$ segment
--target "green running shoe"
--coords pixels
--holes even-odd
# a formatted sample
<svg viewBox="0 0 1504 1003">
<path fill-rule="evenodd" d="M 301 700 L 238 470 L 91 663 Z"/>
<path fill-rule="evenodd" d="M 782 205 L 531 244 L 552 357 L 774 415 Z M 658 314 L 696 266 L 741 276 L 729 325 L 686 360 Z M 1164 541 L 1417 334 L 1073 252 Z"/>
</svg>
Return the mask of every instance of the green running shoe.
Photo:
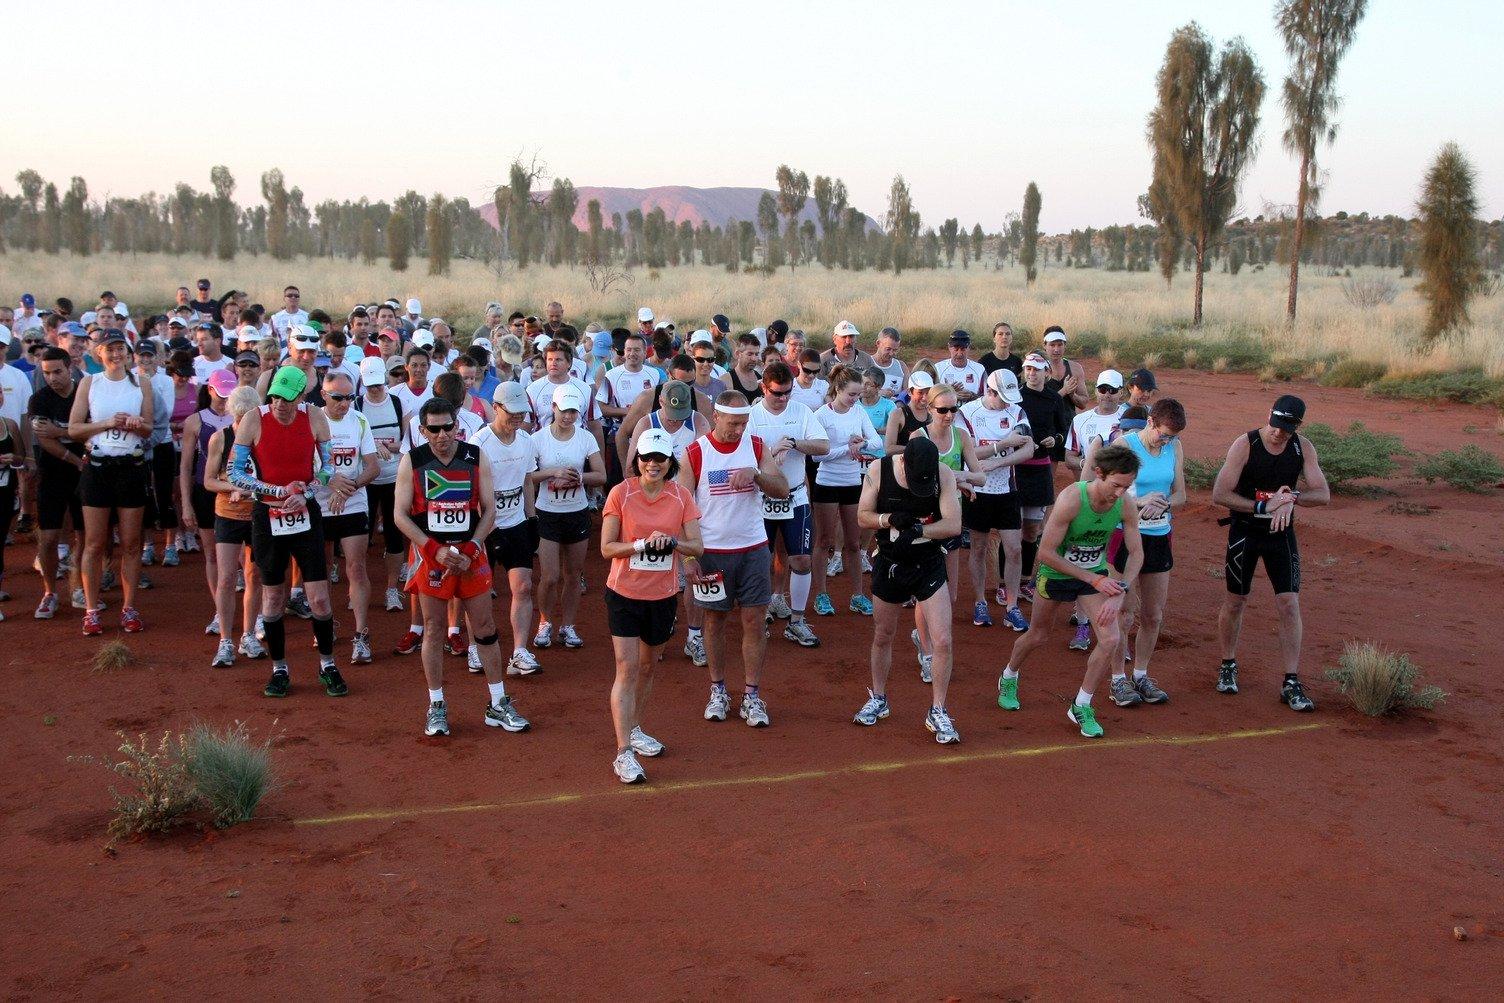
<svg viewBox="0 0 1504 1003">
<path fill-rule="evenodd" d="M 290 691 L 290 676 L 286 669 L 273 671 L 268 682 L 264 688 L 263 693 L 265 697 L 280 698 L 286 697 Z"/>
<path fill-rule="evenodd" d="M 1073 704 L 1068 711 L 1068 718 L 1080 727 L 1080 732 L 1083 737 L 1092 738 L 1099 738 L 1105 733 L 1096 720 L 1094 710 L 1090 705 L 1081 705 Z"/>
<path fill-rule="evenodd" d="M 321 668 L 319 678 L 329 696 L 334 697 L 342 697 L 348 694 L 348 687 L 337 668 L 333 664 Z"/>
<path fill-rule="evenodd" d="M 1000 677 L 998 683 L 998 704 L 1000 708 L 1010 711 L 1018 711 L 1020 707 L 1018 696 L 1018 676 L 1011 679 Z"/>
</svg>

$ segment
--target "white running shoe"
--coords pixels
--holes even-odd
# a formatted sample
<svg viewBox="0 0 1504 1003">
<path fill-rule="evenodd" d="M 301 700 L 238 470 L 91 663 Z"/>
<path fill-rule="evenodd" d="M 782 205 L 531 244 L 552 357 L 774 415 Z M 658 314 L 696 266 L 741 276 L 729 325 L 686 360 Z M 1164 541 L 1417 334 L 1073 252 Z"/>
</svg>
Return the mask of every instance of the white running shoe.
<svg viewBox="0 0 1504 1003">
<path fill-rule="evenodd" d="M 767 727 L 771 723 L 764 701 L 758 696 L 744 695 L 739 711 L 739 716 L 744 719 L 749 727 Z"/>
<path fill-rule="evenodd" d="M 818 647 L 820 643 L 819 639 L 809 626 L 807 621 L 802 618 L 796 620 L 792 620 L 784 630 L 783 635 L 786 639 L 807 648 Z"/>
<path fill-rule="evenodd" d="M 390 612 L 400 612 L 403 608 L 403 603 L 401 593 L 399 589 L 395 587 L 389 587 L 385 590 L 384 605 L 385 611 Z"/>
<path fill-rule="evenodd" d="M 841 551 L 836 551 L 827 561 L 827 567 L 826 571 L 827 577 L 833 577 L 841 575 L 844 570 L 843 555 Z"/>
<path fill-rule="evenodd" d="M 470 673 L 475 674 L 481 674 L 483 671 L 483 666 L 477 645 L 471 643 L 467 649 L 467 668 Z"/>
<path fill-rule="evenodd" d="M 260 641 L 264 642 L 265 638 L 265 629 L 264 616 L 258 614 L 255 621 L 254 628 L 255 637 Z"/>
<path fill-rule="evenodd" d="M 767 622 L 771 623 L 774 619 L 781 620 L 789 620 L 792 616 L 792 610 L 784 596 L 780 594 L 776 594 L 771 597 L 766 616 Z"/>
<path fill-rule="evenodd" d="M 922 647 L 918 630 L 916 628 L 911 631 L 911 640 L 916 650 L 920 671 L 920 678 L 923 683 L 930 684 L 933 680 L 932 668 L 933 656 L 925 652 Z"/>
<path fill-rule="evenodd" d="M 509 660 L 507 671 L 508 675 L 525 676 L 541 672 L 541 665 L 531 653 L 525 649 L 516 649 Z"/>
<path fill-rule="evenodd" d="M 560 638 L 565 647 L 570 648 L 578 648 L 583 647 L 584 643 L 583 639 L 579 635 L 573 625 L 564 625 L 560 630 Z"/>
<path fill-rule="evenodd" d="M 639 725 L 633 729 L 629 737 L 630 749 L 637 754 L 648 757 L 655 757 L 662 754 L 664 750 L 664 745 L 654 737 L 647 735 Z"/>
<path fill-rule="evenodd" d="M 263 644 L 254 634 L 246 633 L 241 636 L 238 652 L 244 657 L 255 659 L 266 657 L 267 652 Z"/>
<path fill-rule="evenodd" d="M 873 569 L 870 553 L 863 551 L 861 553 L 861 561 L 863 573 L 870 574 Z"/>
<path fill-rule="evenodd" d="M 222 635 L 222 630 L 217 612 L 205 628 L 204 632 L 206 636 L 213 635 Z"/>
<path fill-rule="evenodd" d="M 372 654 L 369 641 L 369 631 L 355 633 L 352 640 L 351 664 L 369 664 L 372 660 Z"/>
<path fill-rule="evenodd" d="M 618 752 L 613 764 L 613 770 L 622 783 L 631 784 L 646 781 L 646 774 L 631 748 Z"/>
<path fill-rule="evenodd" d="M 940 744 L 949 744 L 959 742 L 960 738 L 948 713 L 942 708 L 937 708 L 932 706 L 926 718 L 925 724 L 927 729 L 935 735 L 936 742 Z"/>
<path fill-rule="evenodd" d="M 553 629 L 551 623 L 546 620 L 540 620 L 538 630 L 533 640 L 534 646 L 540 648 L 549 648 L 552 643 Z"/>
<path fill-rule="evenodd" d="M 708 660 L 703 641 L 703 635 L 689 634 L 684 647 L 684 653 L 697 667 L 704 667 L 708 664 Z"/>
<path fill-rule="evenodd" d="M 219 641 L 215 657 L 211 662 L 211 668 L 227 668 L 233 666 L 235 652 L 234 643 L 227 638 Z"/>
<path fill-rule="evenodd" d="M 711 721 L 725 721 L 729 715 L 730 701 L 729 694 L 724 687 L 712 686 L 710 697 L 704 712 L 705 719 Z"/>
</svg>

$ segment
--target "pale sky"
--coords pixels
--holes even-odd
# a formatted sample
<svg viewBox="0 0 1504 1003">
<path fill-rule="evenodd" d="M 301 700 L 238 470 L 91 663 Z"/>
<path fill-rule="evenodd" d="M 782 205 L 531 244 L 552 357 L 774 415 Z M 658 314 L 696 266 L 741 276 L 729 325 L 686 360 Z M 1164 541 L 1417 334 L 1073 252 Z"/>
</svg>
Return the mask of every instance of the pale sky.
<svg viewBox="0 0 1504 1003">
<path fill-rule="evenodd" d="M 483 202 L 518 152 L 533 154 L 577 185 L 771 186 L 778 163 L 845 179 L 854 205 L 881 219 L 893 174 L 905 174 L 927 226 L 952 215 L 995 231 L 1033 179 L 1042 187 L 1045 231 L 1132 221 L 1151 168 L 1143 133 L 1165 44 L 1174 29 L 1195 16 L 1218 43 L 1241 33 L 1257 55 L 1268 83 L 1259 156 L 1242 190 L 1241 209 L 1256 216 L 1264 202 L 1293 202 L 1297 166 L 1282 148 L 1279 88 L 1288 65 L 1272 24 L 1272 2 L 914 2 L 543 4 L 372 1 L 362 4 L 273 1 L 249 6 L 145 0 L 132 4 L 79 0 L 65 5 L 11 4 L 2 30 L 10 53 L 0 187 L 13 193 L 15 172 L 31 166 L 64 188 L 70 175 L 83 174 L 94 196 L 168 191 L 179 179 L 207 189 L 212 164 L 230 165 L 242 204 L 259 197 L 259 173 L 277 165 L 314 203 L 326 197 L 392 198 L 409 188 Z M 1341 72 L 1340 136 L 1322 158 L 1329 174 L 1323 210 L 1411 213 L 1421 175 L 1444 141 L 1459 142 L 1477 168 L 1484 217 L 1504 213 L 1504 100 L 1500 100 L 1499 50 L 1504 41 L 1504 2 L 1373 0 Z"/>
</svg>

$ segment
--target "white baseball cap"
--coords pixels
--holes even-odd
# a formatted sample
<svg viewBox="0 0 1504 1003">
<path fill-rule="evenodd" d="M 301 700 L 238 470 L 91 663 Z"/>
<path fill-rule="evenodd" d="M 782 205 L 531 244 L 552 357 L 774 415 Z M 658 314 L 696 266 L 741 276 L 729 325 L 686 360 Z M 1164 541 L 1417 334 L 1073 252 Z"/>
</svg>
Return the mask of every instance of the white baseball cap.
<svg viewBox="0 0 1504 1003">
<path fill-rule="evenodd" d="M 561 410 L 572 410 L 579 411 L 583 410 L 584 400 L 583 395 L 578 387 L 571 382 L 557 386 L 553 394 L 552 403 Z"/>
<path fill-rule="evenodd" d="M 1016 376 L 1008 369 L 999 369 L 990 374 L 987 380 L 988 386 L 1007 402 L 1014 404 L 1020 403 L 1022 399 Z"/>
<path fill-rule="evenodd" d="M 369 386 L 380 386 L 386 384 L 387 369 L 385 361 L 379 356 L 369 356 L 362 360 L 359 367 L 359 372 L 362 383 Z"/>
<path fill-rule="evenodd" d="M 844 320 L 836 325 L 834 329 L 834 337 L 850 337 L 854 338 L 859 337 L 859 332 L 855 325 L 848 321 Z"/>
<path fill-rule="evenodd" d="M 549 336 L 545 334 L 541 334 L 536 336 L 533 342 L 533 346 L 535 351 L 541 352 L 550 344 L 553 339 Z"/>
<path fill-rule="evenodd" d="M 639 309 L 637 316 L 639 322 L 652 322 L 654 319 L 654 314 L 651 308 L 644 306 Z"/>
<path fill-rule="evenodd" d="M 97 320 L 97 311 L 86 311 L 79 317 L 79 322 L 87 326 L 93 323 Z"/>
<path fill-rule="evenodd" d="M 261 337 L 259 329 L 253 325 L 245 324 L 238 328 L 236 334 L 238 343 L 250 342 L 255 343 L 260 341 Z"/>
<path fill-rule="evenodd" d="M 705 329 L 699 329 L 692 334 L 689 340 L 688 344 L 692 346 L 698 344 L 714 344 L 714 339 L 711 333 Z"/>
<path fill-rule="evenodd" d="M 508 381 L 499 384 L 493 393 L 493 403 L 501 405 L 507 412 L 514 414 L 526 414 L 532 410 L 532 405 L 524 388 L 518 383 L 514 381 Z"/>
<path fill-rule="evenodd" d="M 414 333 L 411 340 L 413 345 L 427 350 L 432 348 L 435 343 L 435 338 L 431 331 L 420 329 Z"/>
<path fill-rule="evenodd" d="M 130 313 L 129 308 L 126 303 L 117 299 L 117 301 L 113 308 L 118 317 L 128 317 Z"/>
<path fill-rule="evenodd" d="M 482 337 L 474 338 L 471 344 L 472 347 L 479 347 L 489 352 L 492 350 L 492 344 L 489 339 Z"/>
<path fill-rule="evenodd" d="M 672 458 L 675 454 L 672 437 L 664 430 L 656 428 L 648 428 L 639 439 L 636 448 L 638 456 L 651 453 L 660 454 Z"/>
<path fill-rule="evenodd" d="M 415 297 L 408 299 L 406 304 L 407 312 L 411 314 L 420 314 L 422 309 L 420 300 Z"/>
<path fill-rule="evenodd" d="M 318 349 L 320 340 L 319 334 L 311 328 L 299 325 L 291 328 L 288 339 L 290 348 L 307 349 Z"/>
<path fill-rule="evenodd" d="M 1040 370 L 1049 370 L 1049 362 L 1045 359 L 1032 353 L 1023 360 L 1023 367 Z"/>
<path fill-rule="evenodd" d="M 1122 375 L 1116 370 L 1109 369 L 1101 372 L 1097 377 L 1094 386 L 1100 386 L 1105 385 L 1117 389 L 1122 389 L 1124 382 Z"/>
<path fill-rule="evenodd" d="M 12 340 L 12 333 L 9 327 L 0 323 L 0 345 L 9 345 Z"/>
<path fill-rule="evenodd" d="M 932 377 L 927 373 L 921 370 L 915 370 L 910 375 L 908 381 L 908 387 L 911 389 L 932 389 L 935 385 Z"/>
<path fill-rule="evenodd" d="M 1068 339 L 1064 331 L 1056 330 L 1045 335 L 1043 340 L 1046 344 L 1057 341 L 1065 343 Z"/>
</svg>

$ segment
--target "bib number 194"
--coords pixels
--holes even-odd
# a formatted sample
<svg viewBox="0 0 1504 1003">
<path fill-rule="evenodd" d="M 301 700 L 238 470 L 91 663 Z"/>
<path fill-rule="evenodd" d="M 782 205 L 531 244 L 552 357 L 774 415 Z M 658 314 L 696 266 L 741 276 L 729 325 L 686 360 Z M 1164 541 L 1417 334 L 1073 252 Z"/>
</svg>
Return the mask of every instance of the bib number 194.
<svg viewBox="0 0 1504 1003">
<path fill-rule="evenodd" d="M 294 513 L 286 512 L 280 509 L 271 509 L 269 513 L 271 529 L 273 536 L 282 537 L 295 535 L 311 530 L 311 522 L 307 508 Z"/>
</svg>

